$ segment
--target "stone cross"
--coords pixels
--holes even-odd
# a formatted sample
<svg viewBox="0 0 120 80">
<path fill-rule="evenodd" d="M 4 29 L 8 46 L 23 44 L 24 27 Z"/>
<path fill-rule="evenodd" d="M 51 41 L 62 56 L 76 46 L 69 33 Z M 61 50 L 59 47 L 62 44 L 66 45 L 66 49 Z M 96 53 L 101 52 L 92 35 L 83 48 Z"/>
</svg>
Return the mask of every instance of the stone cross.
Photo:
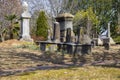
<svg viewBox="0 0 120 80">
<path fill-rule="evenodd" d="M 29 41 L 33 41 L 33 39 L 31 39 L 30 32 L 30 24 L 29 26 L 30 23 L 31 15 L 28 10 L 28 6 L 27 2 L 24 1 L 22 5 L 23 7 L 23 12 L 21 16 L 21 20 L 22 18 L 21 23 L 21 38 L 22 36 L 21 40 Z"/>
</svg>

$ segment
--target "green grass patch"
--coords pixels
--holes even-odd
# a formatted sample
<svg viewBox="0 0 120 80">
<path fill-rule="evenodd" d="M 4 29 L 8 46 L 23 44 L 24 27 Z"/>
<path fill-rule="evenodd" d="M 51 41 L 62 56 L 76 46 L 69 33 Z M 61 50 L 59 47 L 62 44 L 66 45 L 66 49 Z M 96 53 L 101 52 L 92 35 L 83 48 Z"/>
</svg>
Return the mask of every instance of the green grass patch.
<svg viewBox="0 0 120 80">
<path fill-rule="evenodd" d="M 25 73 L 15 76 L 1 77 L 0 80 L 120 80 L 120 69 L 116 68 L 99 67 L 88 66 L 84 67 L 72 67 L 64 69 L 60 69 L 48 70 L 42 70 L 26 73 Z"/>
</svg>

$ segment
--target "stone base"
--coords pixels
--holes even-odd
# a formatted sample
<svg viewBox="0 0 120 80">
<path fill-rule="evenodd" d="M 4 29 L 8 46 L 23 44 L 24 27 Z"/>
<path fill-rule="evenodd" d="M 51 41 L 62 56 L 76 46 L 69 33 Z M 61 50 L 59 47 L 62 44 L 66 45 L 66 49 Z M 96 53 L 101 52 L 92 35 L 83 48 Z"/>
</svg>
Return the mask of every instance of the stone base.
<svg viewBox="0 0 120 80">
<path fill-rule="evenodd" d="M 35 41 L 31 38 L 21 38 L 20 41 L 23 41 L 32 42 Z"/>
<path fill-rule="evenodd" d="M 24 41 L 33 42 L 34 40 L 29 36 L 31 35 L 22 35 L 20 41 Z"/>
</svg>

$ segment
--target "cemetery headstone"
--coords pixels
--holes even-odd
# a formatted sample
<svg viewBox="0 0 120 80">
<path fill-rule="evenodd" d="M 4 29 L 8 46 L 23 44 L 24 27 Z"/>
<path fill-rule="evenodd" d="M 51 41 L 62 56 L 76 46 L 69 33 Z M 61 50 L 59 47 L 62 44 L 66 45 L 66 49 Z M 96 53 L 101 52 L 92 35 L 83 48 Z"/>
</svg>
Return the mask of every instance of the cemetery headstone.
<svg viewBox="0 0 120 80">
<path fill-rule="evenodd" d="M 54 26 L 53 33 L 53 41 L 56 42 L 60 42 L 60 27 L 58 22 L 54 22 Z"/>
<path fill-rule="evenodd" d="M 79 27 L 77 30 L 77 35 L 78 33 L 77 38 L 77 43 L 82 44 L 83 40 L 83 38 L 84 32 L 83 27 Z"/>
</svg>

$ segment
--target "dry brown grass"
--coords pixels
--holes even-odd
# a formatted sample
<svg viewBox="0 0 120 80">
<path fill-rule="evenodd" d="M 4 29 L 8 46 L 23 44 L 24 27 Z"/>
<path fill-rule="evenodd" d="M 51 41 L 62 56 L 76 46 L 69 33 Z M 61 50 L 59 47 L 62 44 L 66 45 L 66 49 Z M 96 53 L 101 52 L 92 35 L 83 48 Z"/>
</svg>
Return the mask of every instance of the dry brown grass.
<svg viewBox="0 0 120 80">
<path fill-rule="evenodd" d="M 38 70 L 39 67 L 46 66 L 56 66 L 56 64 L 63 65 L 64 68 L 64 65 L 69 64 L 67 67 L 69 68 L 67 69 L 58 69 L 57 71 L 55 70 L 50 70 L 50 72 L 46 70 L 38 71 L 35 72 L 35 74 L 30 73 L 26 73 L 29 75 L 17 76 L 15 76 L 3 78 L 0 78 L 0 80 L 16 80 L 14 79 L 21 80 L 34 80 L 32 79 L 41 80 L 64 80 L 65 77 L 65 80 L 119 80 L 119 74 L 117 74 L 112 73 L 118 70 L 119 73 L 119 70 L 115 68 L 104 68 L 90 67 L 86 73 L 86 68 L 78 68 L 76 67 L 72 69 L 77 69 L 76 71 L 69 69 L 70 65 L 74 66 L 75 65 L 79 66 L 83 66 L 87 64 L 93 64 L 93 62 L 96 66 L 96 61 L 97 62 L 101 62 L 105 64 L 105 65 L 109 63 L 109 67 L 112 65 L 113 67 L 118 66 L 116 67 L 120 67 L 120 45 L 112 46 L 111 47 L 109 51 L 103 49 L 105 48 L 100 46 L 93 48 L 92 53 L 92 55 L 87 54 L 85 55 L 78 56 L 75 58 L 68 54 L 62 55 L 62 53 L 58 52 L 49 52 L 41 53 L 40 51 L 36 50 L 32 50 L 28 48 L 25 48 L 29 45 L 33 45 L 32 44 L 28 42 L 20 41 L 13 39 L 15 40 L 9 40 L 2 43 L 0 43 L 0 60 L 1 58 L 0 65 L 0 76 L 3 75 L 15 75 L 15 74 L 23 71 L 28 72 L 32 70 L 28 68 L 34 68 L 34 70 Z M 69 75 L 62 75 L 64 71 L 71 72 L 67 74 Z M 59 73 L 55 75 L 57 76 L 55 77 L 51 76 L 55 74 L 55 73 Z M 42 72 L 44 74 L 40 76 L 39 76 Z M 90 74 L 92 73 L 95 73 L 95 75 Z M 45 75 L 46 72 L 48 72 L 49 73 Z M 106 76 L 100 74 L 107 74 L 105 75 Z M 47 76 L 48 76 L 48 78 L 44 78 Z M 88 76 L 86 78 L 85 75 Z M 90 72 L 88 71 L 92 71 L 93 72 Z M 97 63 L 97 64 L 98 66 L 99 64 Z M 79 76 L 80 74 L 81 76 L 81 77 Z M 8 71 L 10 72 L 5 72 Z M 84 75 L 81 74 L 86 74 Z M 72 76 L 73 78 L 70 77 Z M 101 77 L 103 76 L 103 78 Z M 81 64 L 82 62 L 82 65 Z M 97 70 L 94 70 L 95 69 Z M 101 72 L 102 71 L 104 72 Z M 29 78 L 30 77 L 32 78 Z M 78 78 L 75 78 L 76 77 Z"/>
</svg>

